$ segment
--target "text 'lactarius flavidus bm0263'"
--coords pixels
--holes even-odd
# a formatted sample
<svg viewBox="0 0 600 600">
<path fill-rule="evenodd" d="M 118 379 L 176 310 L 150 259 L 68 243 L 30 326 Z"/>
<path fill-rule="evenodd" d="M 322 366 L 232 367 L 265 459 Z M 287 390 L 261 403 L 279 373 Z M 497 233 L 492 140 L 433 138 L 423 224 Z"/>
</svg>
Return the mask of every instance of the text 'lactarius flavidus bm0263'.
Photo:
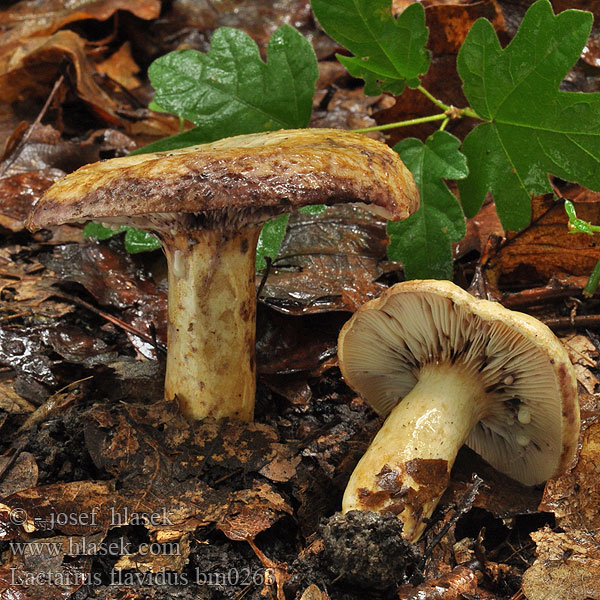
<svg viewBox="0 0 600 600">
<path fill-rule="evenodd" d="M 169 266 L 169 308 L 168 345 L 165 398 L 177 398 L 183 413 L 190 419 L 230 417 L 249 420 L 253 418 L 255 387 L 254 349 L 256 300 L 254 277 L 256 240 L 265 220 L 306 205 L 357 202 L 373 205 L 389 220 L 405 219 L 418 208 L 418 193 L 414 180 L 395 152 L 384 144 L 358 134 L 340 130 L 306 129 L 243 135 L 185 149 L 111 159 L 83 167 L 54 184 L 32 210 L 28 225 L 33 230 L 61 223 L 93 219 L 116 225 L 126 224 L 156 234 L 162 242 Z"/>
<path fill-rule="evenodd" d="M 353 472 L 344 495 L 343 510 L 370 510 L 395 513 L 404 522 L 403 535 L 413 542 L 419 538 L 448 483 L 450 470 L 460 447 L 465 443 L 497 469 L 525 485 L 535 485 L 566 470 L 574 459 L 579 431 L 579 411 L 574 370 L 562 345 L 546 326 L 531 316 L 506 309 L 499 304 L 476 298 L 448 281 L 410 281 L 394 285 L 380 297 L 363 305 L 342 328 L 338 343 L 340 367 L 348 385 L 363 396 L 379 414 L 389 416 Z"/>
</svg>

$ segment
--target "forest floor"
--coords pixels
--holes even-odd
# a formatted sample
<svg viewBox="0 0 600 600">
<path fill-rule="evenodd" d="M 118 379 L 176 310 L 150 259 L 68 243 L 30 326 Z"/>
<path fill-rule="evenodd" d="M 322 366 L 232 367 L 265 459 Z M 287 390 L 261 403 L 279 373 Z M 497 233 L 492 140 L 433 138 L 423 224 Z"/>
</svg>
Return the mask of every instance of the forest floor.
<svg viewBox="0 0 600 600">
<path fill-rule="evenodd" d="M 328 599 L 600 599 L 600 409 L 598 402 L 600 335 L 599 301 L 581 293 L 600 252 L 594 237 L 569 235 L 563 205 L 548 196 L 534 198 L 532 224 L 517 235 L 503 232 L 491 199 L 468 225 L 466 238 L 454 246 L 455 282 L 475 294 L 534 315 L 555 330 L 576 368 L 582 419 L 578 461 L 572 471 L 535 488 L 525 487 L 497 472 L 466 447 L 459 452 L 449 485 L 421 540 L 413 546 L 401 540 L 397 518 L 368 514 L 338 514 L 345 483 L 382 421 L 343 381 L 336 362 L 337 332 L 357 307 L 403 278 L 402 265 L 386 260 L 385 222 L 365 210 L 350 206 L 331 208 L 319 215 L 293 214 L 282 248 L 260 291 L 257 333 L 258 388 L 254 423 L 206 420 L 191 425 L 162 397 L 166 341 L 166 265 L 162 252 L 127 254 L 121 235 L 102 242 L 83 237 L 81 226 L 64 225 L 30 235 L 23 224 L 32 205 L 56 179 L 86 163 L 115 156 L 179 131 L 179 119 L 146 109 L 153 94 L 145 72 L 153 59 L 181 46 L 207 51 L 211 34 L 219 26 L 243 27 L 264 51 L 271 33 L 284 22 L 296 26 L 314 45 L 320 71 L 311 126 L 353 129 L 427 114 L 421 98 L 410 90 L 397 103 L 389 96 L 365 97 L 360 81 L 350 78 L 334 56 L 338 46 L 317 27 L 306 1 L 105 0 L 72 3 L 35 1 L 14 3 L 0 12 L 0 366 L 0 599 L 45 599 Z M 426 86 L 459 107 L 465 104 L 454 65 L 457 51 L 471 24 L 480 16 L 488 17 L 505 43 L 511 38 L 529 3 L 516 1 L 424 2 L 434 56 Z M 600 76 L 600 37 L 595 33 L 584 57 L 563 84 L 570 90 L 598 91 Z M 600 224 L 600 195 L 555 179 L 558 195 L 575 201 L 579 217 Z M 402 130 L 400 135 L 424 138 L 436 130 L 427 124 Z M 469 126 L 461 122 L 449 131 L 462 138 Z M 400 134 L 394 131 L 382 139 L 395 144 Z M 557 10 L 577 3 L 554 3 Z"/>
</svg>

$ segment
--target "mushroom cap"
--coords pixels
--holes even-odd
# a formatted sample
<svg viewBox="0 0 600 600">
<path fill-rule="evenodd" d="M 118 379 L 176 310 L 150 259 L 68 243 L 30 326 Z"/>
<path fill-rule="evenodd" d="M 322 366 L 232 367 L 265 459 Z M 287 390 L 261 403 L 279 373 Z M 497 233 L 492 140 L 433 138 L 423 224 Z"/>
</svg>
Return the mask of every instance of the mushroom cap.
<svg viewBox="0 0 600 600">
<path fill-rule="evenodd" d="M 405 219 L 419 207 L 419 193 L 411 174 L 394 151 L 383 143 L 349 131 L 329 129 L 299 129 L 244 135 L 219 140 L 215 142 L 171 151 L 120 157 L 87 165 L 68 175 L 52 186 L 32 210 L 27 226 L 33 230 L 66 222 L 93 219 L 119 222 L 118 218 L 164 213 L 208 213 L 207 223 L 228 221 L 233 226 L 261 222 L 271 217 L 308 204 L 331 204 L 339 202 L 362 202 L 378 206 L 388 220 Z"/>
<path fill-rule="evenodd" d="M 579 411 L 575 373 L 565 349 L 547 326 L 531 316 L 507 309 L 498 303 L 477 299 L 449 281 L 416 280 L 396 284 L 378 298 L 363 305 L 344 326 L 339 336 L 338 352 L 341 371 L 348 385 L 363 396 L 379 414 L 386 415 L 414 386 L 424 365 L 461 363 L 472 373 L 475 381 L 484 384 L 486 408 L 465 442 L 498 470 L 526 485 L 537 484 L 566 470 L 574 459 L 579 433 Z"/>
</svg>

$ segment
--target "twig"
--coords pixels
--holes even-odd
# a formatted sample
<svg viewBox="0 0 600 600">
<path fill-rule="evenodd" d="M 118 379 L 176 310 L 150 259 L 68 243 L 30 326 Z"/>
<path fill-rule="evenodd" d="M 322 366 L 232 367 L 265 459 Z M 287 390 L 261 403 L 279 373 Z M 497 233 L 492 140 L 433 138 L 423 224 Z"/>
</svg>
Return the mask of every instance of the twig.
<svg viewBox="0 0 600 600">
<path fill-rule="evenodd" d="M 423 570 L 426 562 L 431 555 L 436 545 L 440 542 L 450 529 L 458 520 L 462 515 L 470 510 L 480 487 L 483 483 L 483 479 L 474 473 L 471 478 L 470 489 L 464 495 L 457 505 L 454 513 L 438 534 L 434 538 L 424 552 L 419 569 Z"/>
<path fill-rule="evenodd" d="M 581 328 L 600 329 L 600 315 L 596 314 L 597 315 L 581 315 L 570 317 L 562 317 L 539 319 L 552 329 L 556 329 L 560 330 L 562 329 Z"/>
<path fill-rule="evenodd" d="M 47 420 L 52 414 L 67 407 L 73 401 L 73 397 L 63 397 L 65 391 L 83 382 L 90 380 L 94 376 L 89 376 L 72 382 L 55 392 L 39 407 L 34 411 L 18 429 L 17 433 L 20 434 L 32 428 L 42 422 Z"/>
<path fill-rule="evenodd" d="M 268 256 L 265 256 L 264 258 L 266 265 L 259 285 L 256 294 L 257 301 L 260 297 L 262 292 L 265 285 L 273 263 L 272 259 Z"/>
<path fill-rule="evenodd" d="M 4 176 L 9 167 L 13 164 L 20 154 L 35 128 L 39 125 L 57 91 L 64 81 L 64 76 L 62 73 L 56 81 L 44 105 L 33 123 L 31 124 L 26 132 L 9 158 L 5 162 L 0 169 L 0 177 Z"/>
<path fill-rule="evenodd" d="M 78 304 L 91 311 L 127 332 L 138 337 L 144 341 L 152 345 L 159 351 L 166 354 L 167 350 L 165 346 L 157 343 L 155 339 L 150 335 L 144 333 L 120 319 L 97 308 L 83 299 L 73 296 L 62 291 L 54 293 L 55 296 Z"/>
<path fill-rule="evenodd" d="M 547 286 L 540 288 L 531 288 L 523 291 L 508 295 L 502 298 L 501 302 L 505 307 L 513 309 L 530 306 L 538 304 L 542 304 L 552 300 L 557 300 L 582 294 L 582 287 L 554 288 Z"/>
<path fill-rule="evenodd" d="M 14 445 L 8 450 L 7 454 L 11 453 L 9 458 L 7 462 L 0 468 L 0 483 L 12 467 L 23 450 L 28 440 L 26 439 L 20 441 L 18 445 Z"/>
</svg>

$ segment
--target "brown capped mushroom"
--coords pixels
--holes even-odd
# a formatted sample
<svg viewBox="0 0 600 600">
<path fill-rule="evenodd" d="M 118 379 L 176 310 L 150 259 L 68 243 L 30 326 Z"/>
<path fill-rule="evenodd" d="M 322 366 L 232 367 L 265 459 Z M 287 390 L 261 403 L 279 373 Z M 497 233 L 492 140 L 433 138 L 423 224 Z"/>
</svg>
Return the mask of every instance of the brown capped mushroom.
<svg viewBox="0 0 600 600">
<path fill-rule="evenodd" d="M 343 510 L 369 510 L 395 513 L 404 522 L 403 535 L 413 542 L 419 538 L 448 483 L 450 471 L 459 448 L 465 443 L 497 469 L 525 485 L 535 485 L 566 470 L 574 459 L 579 431 L 579 412 L 574 371 L 564 347 L 546 326 L 529 315 L 511 311 L 494 302 L 479 300 L 448 281 L 411 281 L 394 285 L 380 297 L 363 305 L 342 328 L 338 343 L 340 368 L 348 385 L 361 394 L 378 413 L 388 417 L 353 472 L 343 497 Z"/>
<path fill-rule="evenodd" d="M 173 151 L 117 158 L 85 166 L 54 184 L 32 210 L 27 226 L 33 230 L 60 223 L 93 219 L 116 225 L 126 224 L 155 233 L 161 239 L 169 266 L 169 312 L 168 347 L 165 398 L 177 398 L 185 415 L 191 419 L 231 417 L 249 420 L 253 418 L 255 388 L 254 350 L 256 297 L 254 282 L 255 246 L 263 221 L 307 204 L 331 204 L 341 202 L 361 202 L 375 205 L 389 220 L 405 219 L 418 208 L 418 192 L 410 172 L 391 148 L 367 137 L 342 130 L 311 129 L 270 132 L 223 139 L 213 143 Z"/>
</svg>

